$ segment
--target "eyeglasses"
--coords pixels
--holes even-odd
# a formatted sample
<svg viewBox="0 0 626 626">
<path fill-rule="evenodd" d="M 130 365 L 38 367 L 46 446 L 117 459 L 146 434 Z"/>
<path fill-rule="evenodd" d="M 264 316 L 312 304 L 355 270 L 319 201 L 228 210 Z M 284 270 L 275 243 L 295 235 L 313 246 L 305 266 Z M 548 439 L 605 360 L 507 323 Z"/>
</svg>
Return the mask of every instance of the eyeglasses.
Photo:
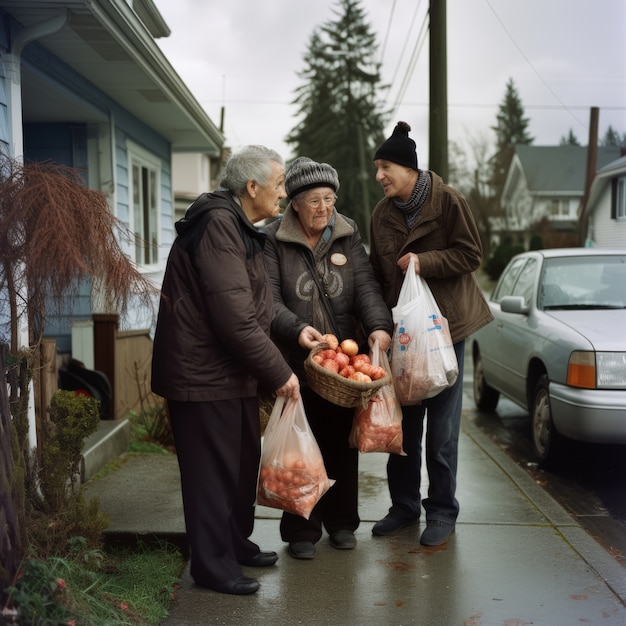
<svg viewBox="0 0 626 626">
<path fill-rule="evenodd" d="M 322 198 L 320 197 L 316 197 L 308 199 L 301 198 L 303 202 L 313 209 L 318 210 L 322 204 L 332 207 L 336 202 L 337 196 L 333 194 Z"/>
</svg>

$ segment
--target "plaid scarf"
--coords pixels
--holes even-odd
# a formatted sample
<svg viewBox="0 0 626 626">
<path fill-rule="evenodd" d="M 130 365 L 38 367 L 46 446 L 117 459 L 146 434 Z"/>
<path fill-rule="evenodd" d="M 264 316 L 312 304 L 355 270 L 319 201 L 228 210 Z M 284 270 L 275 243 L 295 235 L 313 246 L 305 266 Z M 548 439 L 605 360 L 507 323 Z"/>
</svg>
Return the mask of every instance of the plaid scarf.
<svg viewBox="0 0 626 626">
<path fill-rule="evenodd" d="M 394 204 L 400 211 L 403 215 L 406 223 L 409 229 L 415 224 L 419 216 L 422 207 L 430 191 L 431 185 L 431 177 L 430 173 L 426 171 L 418 170 L 418 178 L 415 186 L 408 201 L 403 202 L 396 198 L 393 199 Z"/>
</svg>

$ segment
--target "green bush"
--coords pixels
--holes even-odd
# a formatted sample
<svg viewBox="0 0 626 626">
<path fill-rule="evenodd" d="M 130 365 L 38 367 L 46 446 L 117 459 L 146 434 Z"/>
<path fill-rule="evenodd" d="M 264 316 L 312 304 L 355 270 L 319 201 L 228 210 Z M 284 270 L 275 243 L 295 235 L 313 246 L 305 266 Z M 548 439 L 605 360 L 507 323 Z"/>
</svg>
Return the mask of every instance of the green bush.
<svg viewBox="0 0 626 626">
<path fill-rule="evenodd" d="M 45 509 L 49 512 L 60 512 L 66 505 L 70 496 L 75 490 L 76 481 L 80 478 L 81 455 L 85 438 L 96 431 L 100 418 L 100 402 L 90 397 L 79 395 L 72 391 L 58 390 L 54 395 L 48 410 L 51 419 L 42 423 L 41 449 L 38 462 L 38 477 Z"/>
<path fill-rule="evenodd" d="M 513 244 L 507 240 L 495 248 L 495 249 L 485 264 L 484 269 L 488 276 L 495 281 L 499 278 L 506 266 L 513 256 L 522 252 L 524 252 L 524 246 L 517 244 Z"/>
<path fill-rule="evenodd" d="M 529 250 L 540 250 L 544 249 L 543 240 L 541 235 L 537 234 L 533 234 L 530 239 L 529 246 Z"/>
</svg>

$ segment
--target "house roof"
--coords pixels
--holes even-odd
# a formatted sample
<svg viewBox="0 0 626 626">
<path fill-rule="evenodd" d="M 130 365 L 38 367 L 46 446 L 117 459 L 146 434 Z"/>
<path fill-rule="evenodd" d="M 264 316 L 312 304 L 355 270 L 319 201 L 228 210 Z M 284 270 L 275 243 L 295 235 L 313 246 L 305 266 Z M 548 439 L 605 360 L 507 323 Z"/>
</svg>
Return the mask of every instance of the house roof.
<svg viewBox="0 0 626 626">
<path fill-rule="evenodd" d="M 65 14 L 67 18 L 56 32 L 35 38 L 37 44 L 54 55 L 117 103 L 166 138 L 174 151 L 189 151 L 219 154 L 225 139 L 173 68 L 154 39 L 169 35 L 169 28 L 151 0 L 50 0 L 0 0 L 0 8 L 25 28 L 35 30 L 37 26 Z M 23 122 L 94 121 L 100 114 L 76 98 L 67 98 L 72 89 L 51 83 L 41 73 L 22 62 L 21 71 Z M 41 105 L 45 93 L 45 106 Z"/>
<path fill-rule="evenodd" d="M 545 146 L 517 145 L 514 150 L 526 179 L 528 188 L 531 193 L 548 193 L 553 192 L 579 194 L 583 192 L 585 183 L 587 159 L 587 147 L 581 146 Z M 598 148 L 597 164 L 599 168 L 614 160 L 619 156 L 620 148 L 614 146 Z"/>
<path fill-rule="evenodd" d="M 599 177 L 608 177 L 613 175 L 622 173 L 626 173 L 626 156 L 622 156 L 622 157 L 610 162 L 606 165 L 598 170 L 596 176 Z"/>
</svg>

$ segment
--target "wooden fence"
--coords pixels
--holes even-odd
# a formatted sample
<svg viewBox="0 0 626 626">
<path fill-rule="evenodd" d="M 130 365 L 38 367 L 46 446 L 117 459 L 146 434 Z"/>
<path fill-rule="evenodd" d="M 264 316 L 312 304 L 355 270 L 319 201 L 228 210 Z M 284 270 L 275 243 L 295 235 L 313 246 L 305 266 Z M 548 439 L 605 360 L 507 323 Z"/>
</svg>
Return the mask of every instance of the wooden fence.
<svg viewBox="0 0 626 626">
<path fill-rule="evenodd" d="M 114 400 L 115 404 L 113 418 L 118 419 L 127 417 L 130 411 L 139 411 L 141 394 L 150 394 L 150 375 L 152 351 L 152 341 L 147 330 L 120 332 L 116 334 L 115 357 L 115 381 L 110 381 L 114 387 Z M 44 339 L 41 343 L 41 347 L 35 358 L 33 374 L 34 401 L 38 432 L 41 419 L 45 419 L 46 412 L 53 395 L 58 388 L 58 377 L 59 359 L 56 353 L 56 343 L 54 339 Z"/>
</svg>

